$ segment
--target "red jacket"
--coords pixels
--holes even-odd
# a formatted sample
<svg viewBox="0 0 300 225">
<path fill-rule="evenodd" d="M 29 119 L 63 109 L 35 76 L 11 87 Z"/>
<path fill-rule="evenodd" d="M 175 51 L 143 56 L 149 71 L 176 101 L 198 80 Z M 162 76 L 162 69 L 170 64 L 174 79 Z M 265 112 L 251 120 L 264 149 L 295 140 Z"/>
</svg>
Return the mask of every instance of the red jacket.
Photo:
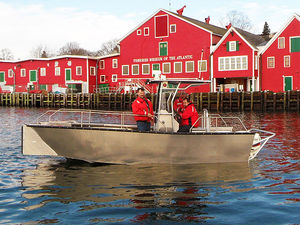
<svg viewBox="0 0 300 225">
<path fill-rule="evenodd" d="M 194 105 L 195 104 L 190 103 L 186 108 L 185 106 L 183 113 L 180 113 L 182 119 L 181 120 L 181 126 L 186 125 L 195 126 L 193 127 L 198 127 L 199 125 L 199 121 L 197 121 L 199 117 L 198 113 Z M 195 123 L 196 121 L 196 125 Z"/>
<path fill-rule="evenodd" d="M 173 104 L 173 108 L 175 112 L 180 112 L 182 108 L 183 109 L 184 108 L 183 105 L 183 99 L 180 97 L 176 99 Z"/>
<path fill-rule="evenodd" d="M 138 115 L 142 115 L 140 116 L 135 116 L 135 120 L 138 121 L 146 121 L 150 122 L 152 120 L 148 116 L 149 113 L 153 115 L 153 106 L 150 100 L 146 99 L 148 98 L 143 99 L 139 97 L 137 97 L 135 101 L 132 104 L 132 108 L 133 114 Z"/>
</svg>

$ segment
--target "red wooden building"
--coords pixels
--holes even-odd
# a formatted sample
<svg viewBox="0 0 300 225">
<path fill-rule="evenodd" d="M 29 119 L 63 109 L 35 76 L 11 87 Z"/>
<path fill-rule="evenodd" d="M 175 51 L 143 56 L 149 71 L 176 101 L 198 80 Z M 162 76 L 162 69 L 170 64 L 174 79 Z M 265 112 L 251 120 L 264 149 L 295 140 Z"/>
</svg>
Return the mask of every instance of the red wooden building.
<svg viewBox="0 0 300 225">
<path fill-rule="evenodd" d="M 211 46 L 216 44 L 222 37 L 226 33 L 225 29 L 209 24 L 209 19 L 203 22 L 162 9 L 155 13 L 120 40 L 120 56 L 115 58 L 110 57 L 103 59 L 105 64 L 105 68 L 100 66 L 100 74 L 111 77 L 114 75 L 121 85 L 126 81 L 127 85 L 130 81 L 137 82 L 135 78 L 151 78 L 155 71 L 161 71 L 162 74 L 170 78 L 195 78 L 210 79 L 210 56 Z M 197 91 L 210 91 L 209 84 Z M 115 62 L 117 62 L 117 67 L 113 72 L 111 66 Z M 111 65 L 107 68 L 107 64 Z"/>
<path fill-rule="evenodd" d="M 212 71 L 213 85 L 213 90 L 226 91 L 253 91 L 251 90 L 259 91 L 258 61 L 258 47 L 266 42 L 261 36 L 250 33 L 235 27 L 230 27 L 226 33 L 213 50 L 212 54 L 213 67 Z"/>
<path fill-rule="evenodd" d="M 295 14 L 283 27 L 268 43 L 264 49 L 260 52 L 261 74 L 261 90 L 270 90 L 276 92 L 292 90 L 300 90 L 300 16 Z"/>
</svg>

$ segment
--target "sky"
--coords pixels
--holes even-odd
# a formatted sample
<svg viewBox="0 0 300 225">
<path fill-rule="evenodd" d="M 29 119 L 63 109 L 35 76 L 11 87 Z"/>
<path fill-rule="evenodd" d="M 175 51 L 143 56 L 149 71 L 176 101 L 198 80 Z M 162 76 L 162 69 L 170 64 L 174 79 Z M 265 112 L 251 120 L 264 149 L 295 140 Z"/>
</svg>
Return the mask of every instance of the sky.
<svg viewBox="0 0 300 225">
<path fill-rule="evenodd" d="M 138 0 L 113 0 L 109 1 L 105 0 L 0 0 L 0 49 L 7 48 L 11 50 L 16 60 L 31 57 L 32 50 L 40 45 L 46 46 L 53 52 L 58 51 L 58 49 L 68 42 L 75 42 L 79 43 L 81 47 L 91 51 L 95 51 L 100 49 L 103 43 L 112 39 L 120 39 L 159 9 L 162 8 L 176 12 L 176 10 L 186 5 L 183 15 L 203 21 L 207 16 L 211 16 L 211 24 L 220 25 L 220 20 L 225 17 L 227 12 L 236 10 L 248 16 L 253 26 L 252 33 L 261 33 L 266 20 L 271 28 L 271 32 L 276 32 L 285 24 L 294 13 L 300 14 L 300 5 L 299 0 L 225 0 L 204 0 Z"/>
</svg>

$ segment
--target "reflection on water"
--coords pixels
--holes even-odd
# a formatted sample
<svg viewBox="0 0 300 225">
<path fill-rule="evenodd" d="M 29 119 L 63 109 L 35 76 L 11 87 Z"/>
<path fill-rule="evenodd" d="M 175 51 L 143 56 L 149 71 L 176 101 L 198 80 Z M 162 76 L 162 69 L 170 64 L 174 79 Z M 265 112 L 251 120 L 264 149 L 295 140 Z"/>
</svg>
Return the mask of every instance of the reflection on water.
<svg viewBox="0 0 300 225">
<path fill-rule="evenodd" d="M 34 109 L 0 108 L 0 224 L 133 224 L 275 224 L 300 224 L 299 212 L 300 208 L 300 179 L 299 170 L 300 148 L 299 144 L 300 134 L 300 113 L 285 113 L 265 114 L 245 113 L 227 114 L 231 116 L 240 116 L 247 126 L 269 130 L 275 132 L 276 136 L 271 140 L 251 163 L 184 165 L 109 165 L 85 164 L 77 162 L 70 162 L 60 158 L 25 156 L 21 155 L 21 144 L 20 125 L 31 122 L 39 115 L 43 113 L 46 109 Z"/>
<path fill-rule="evenodd" d="M 214 200 L 210 195 L 210 189 L 217 185 L 220 193 L 225 192 L 244 192 L 253 189 L 252 184 L 246 184 L 252 177 L 248 163 L 242 163 L 183 165 L 136 165 L 132 166 L 120 165 L 109 165 L 92 167 L 89 165 L 76 164 L 68 165 L 66 163 L 54 164 L 50 162 L 37 165 L 37 169 L 24 171 L 22 186 L 26 189 L 22 197 L 29 200 L 40 199 L 37 203 L 25 207 L 26 210 L 34 210 L 52 203 L 70 204 L 79 203 L 80 212 L 89 213 L 97 210 L 102 217 L 97 216 L 89 219 L 92 221 L 111 220 L 122 221 L 126 219 L 105 217 L 105 211 L 116 209 L 134 209 L 133 212 L 142 211 L 132 218 L 133 221 L 151 220 L 174 221 L 200 221 L 215 218 L 208 215 L 205 209 L 208 205 L 216 205 L 223 204 L 223 200 Z M 123 212 L 127 215 L 132 213 Z M 158 211 L 151 213 L 151 210 Z M 46 196 L 46 200 L 41 200 Z"/>
</svg>

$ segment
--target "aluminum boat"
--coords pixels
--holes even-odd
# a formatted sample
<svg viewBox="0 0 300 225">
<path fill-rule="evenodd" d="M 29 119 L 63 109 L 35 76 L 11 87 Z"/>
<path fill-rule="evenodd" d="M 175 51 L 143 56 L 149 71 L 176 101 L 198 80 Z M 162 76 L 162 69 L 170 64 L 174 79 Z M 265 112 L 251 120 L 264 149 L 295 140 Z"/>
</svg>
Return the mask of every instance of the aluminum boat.
<svg viewBox="0 0 300 225">
<path fill-rule="evenodd" d="M 22 150 L 24 155 L 40 155 L 59 156 L 91 162 L 97 162 L 115 164 L 136 164 L 155 163 L 178 164 L 212 163 L 231 162 L 246 162 L 253 159 L 264 146 L 275 134 L 271 132 L 257 129 L 247 129 L 239 117 L 223 117 L 217 114 L 209 114 L 206 109 L 199 117 L 200 127 L 192 127 L 189 133 L 177 133 L 179 125 L 175 118 L 173 104 L 178 92 L 187 90 L 192 87 L 209 83 L 209 81 L 201 80 L 188 80 L 154 79 L 149 82 L 157 86 L 157 98 L 155 102 L 155 119 L 150 132 L 139 132 L 133 118 L 133 114 L 129 112 L 103 111 L 93 110 L 72 110 L 68 109 L 50 110 L 39 117 L 35 123 L 22 125 Z"/>
</svg>

